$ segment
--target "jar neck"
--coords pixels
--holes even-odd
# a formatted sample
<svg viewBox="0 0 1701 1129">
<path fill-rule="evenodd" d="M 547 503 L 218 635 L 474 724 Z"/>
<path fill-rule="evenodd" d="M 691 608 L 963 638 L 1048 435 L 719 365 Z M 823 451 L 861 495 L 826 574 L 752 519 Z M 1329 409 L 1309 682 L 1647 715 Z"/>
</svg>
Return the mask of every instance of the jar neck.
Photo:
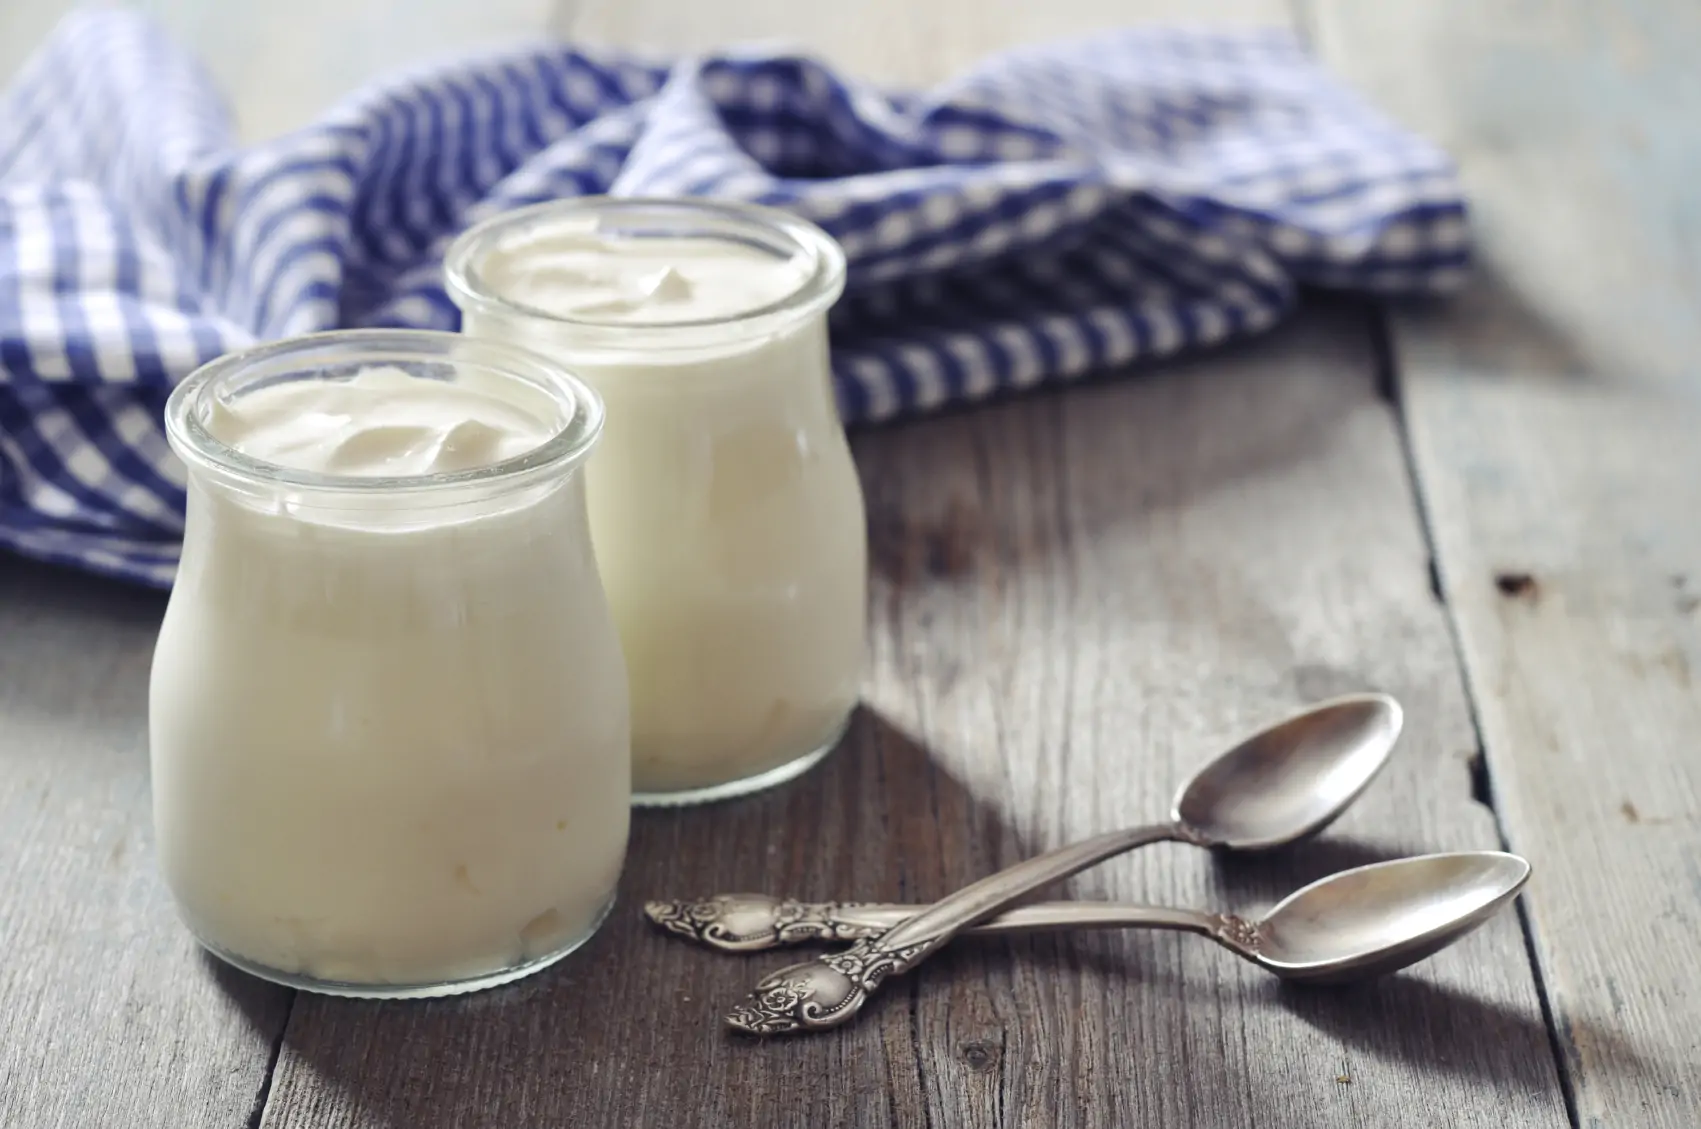
<svg viewBox="0 0 1701 1129">
<path fill-rule="evenodd" d="M 412 624 L 460 614 L 466 593 L 477 593 L 482 614 L 492 615 L 493 602 L 514 611 L 525 594 L 595 584 L 583 475 L 576 473 L 552 487 L 536 486 L 485 504 L 414 511 L 358 511 L 291 506 L 264 510 L 220 487 L 191 482 L 177 590 L 214 603 L 226 616 L 251 622 L 282 620 L 292 632 L 338 635 L 387 622 Z"/>
<path fill-rule="evenodd" d="M 303 521 L 321 525 L 370 529 L 376 532 L 457 524 L 496 514 L 526 508 L 563 489 L 581 489 L 583 459 L 552 466 L 547 474 L 534 474 L 518 480 L 499 476 L 442 487 L 425 484 L 410 490 L 342 485 L 334 490 L 313 489 L 260 473 L 234 473 L 227 469 L 190 464 L 188 478 L 191 499 L 198 496 L 220 512 L 245 512 L 260 518 Z"/>
<path fill-rule="evenodd" d="M 549 323 L 581 354 L 628 351 L 636 343 L 659 355 L 694 350 L 719 350 L 782 333 L 790 327 L 823 315 L 845 289 L 846 260 L 842 249 L 823 229 L 785 211 L 755 205 L 697 199 L 583 197 L 534 205 L 495 215 L 457 237 L 445 256 L 445 281 L 449 295 L 466 318 Z M 633 264 L 632 251 L 651 239 L 676 249 L 688 244 L 717 257 L 716 247 L 741 256 L 757 248 L 791 278 L 783 295 L 745 309 L 710 303 L 694 313 L 688 302 L 677 316 L 640 313 L 618 318 L 575 312 L 570 304 L 551 309 L 546 285 L 540 296 L 517 265 L 547 264 L 576 249 L 612 268 Z M 708 291 L 724 294 L 738 290 L 729 283 L 718 291 L 709 283 Z M 764 261 L 760 254 L 747 269 L 760 272 Z M 732 268 L 736 277 L 747 268 L 742 260 Z"/>
<path fill-rule="evenodd" d="M 219 358 L 191 374 L 171 394 L 165 412 L 167 439 L 195 482 L 243 499 L 287 499 L 294 505 L 327 509 L 447 508 L 553 483 L 573 473 L 595 446 L 603 424 L 603 407 L 595 393 L 571 374 L 546 359 L 506 343 L 428 331 L 354 330 L 336 331 L 283 340 Z M 399 372 L 405 384 L 417 379 L 420 390 L 451 386 L 507 402 L 535 420 L 545 438 L 511 458 L 465 469 L 391 475 L 338 473 L 272 462 L 241 449 L 243 407 L 279 392 L 302 388 L 373 389 L 361 383 L 371 370 Z M 369 392 L 358 413 L 385 415 L 381 395 Z M 272 401 L 272 419 L 285 419 L 300 408 L 281 409 Z M 384 383 L 382 395 L 396 395 L 394 386 Z"/>
<path fill-rule="evenodd" d="M 512 313 L 468 314 L 464 332 L 513 341 L 569 365 L 605 399 L 653 396 L 701 403 L 729 397 L 767 396 L 779 403 L 832 405 L 827 330 L 824 316 L 818 314 L 756 336 L 728 340 L 717 347 L 662 350 L 651 349 L 640 333 L 621 344 L 602 342 L 588 346 L 569 326 Z"/>
</svg>

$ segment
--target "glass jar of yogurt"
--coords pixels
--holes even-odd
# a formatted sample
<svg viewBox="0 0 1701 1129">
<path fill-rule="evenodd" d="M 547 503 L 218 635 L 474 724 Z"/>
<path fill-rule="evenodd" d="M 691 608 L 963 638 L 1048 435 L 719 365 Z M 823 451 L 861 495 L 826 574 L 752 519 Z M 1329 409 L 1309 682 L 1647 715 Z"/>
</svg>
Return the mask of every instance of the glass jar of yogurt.
<svg viewBox="0 0 1701 1129">
<path fill-rule="evenodd" d="M 604 412 L 595 393 L 555 363 L 506 345 L 433 332 L 348 331 L 292 339 L 219 359 L 176 388 L 166 408 L 168 440 L 188 468 L 188 511 L 182 560 L 155 651 L 150 694 L 152 778 L 158 857 L 185 922 L 209 950 L 252 974 L 308 990 L 359 996 L 433 996 L 493 986 L 549 965 L 589 939 L 610 907 L 624 857 L 629 821 L 629 711 L 624 663 L 589 541 L 581 465 L 599 437 Z"/>
<path fill-rule="evenodd" d="M 642 804 L 686 803 L 741 794 L 794 777 L 819 760 L 841 737 L 858 697 L 864 657 L 867 554 L 863 498 L 830 385 L 826 314 L 844 287 L 844 256 L 835 242 L 814 225 L 774 209 L 707 201 L 586 198 L 552 202 L 499 215 L 467 231 L 447 252 L 446 281 L 470 337 L 519 342 L 581 373 L 602 395 L 609 411 L 605 439 L 586 475 L 592 539 L 623 643 L 632 693 L 634 802 Z"/>
</svg>

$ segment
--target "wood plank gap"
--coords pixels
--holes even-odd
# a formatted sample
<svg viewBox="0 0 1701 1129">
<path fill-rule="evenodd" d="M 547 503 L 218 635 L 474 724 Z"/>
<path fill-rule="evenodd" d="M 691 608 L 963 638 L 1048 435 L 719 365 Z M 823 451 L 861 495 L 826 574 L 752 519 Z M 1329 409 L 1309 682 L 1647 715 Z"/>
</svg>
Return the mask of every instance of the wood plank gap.
<svg viewBox="0 0 1701 1129">
<path fill-rule="evenodd" d="M 1510 850 L 1508 834 L 1496 806 L 1478 700 L 1469 670 L 1459 623 L 1448 594 L 1446 577 L 1432 516 L 1431 504 L 1420 476 L 1398 364 L 1390 315 L 1385 302 L 1367 303 L 1367 327 L 1374 370 L 1373 383 L 1391 412 L 1402 460 L 1411 488 L 1412 507 L 1428 556 L 1431 592 L 1443 609 L 1449 637 L 1460 674 L 1470 727 L 1475 746 L 1470 763 L 1471 798 L 1493 814 L 1496 835 L 1503 850 Z M 1539 986 L 1540 968 L 1534 968 Z"/>
<path fill-rule="evenodd" d="M 1514 904 L 1532 971 L 1543 1021 L 1548 1031 L 1550 1048 L 1553 1055 L 1566 1114 L 1573 1129 L 1582 1129 L 1581 1115 L 1572 1077 L 1566 1066 L 1565 1052 L 1543 967 L 1538 956 L 1534 924 L 1525 901 L 1521 896 Z"/>
<path fill-rule="evenodd" d="M 246 1124 L 246 1129 L 261 1129 L 269 1105 L 273 1082 L 299 994 L 299 990 L 291 990 L 283 1020 L 273 1041 L 264 1073 Z"/>
<path fill-rule="evenodd" d="M 1470 760 L 1470 797 L 1493 814 L 1496 835 L 1502 850 L 1510 850 L 1508 835 L 1496 806 L 1479 706 L 1468 668 L 1459 624 L 1448 596 L 1445 574 L 1432 518 L 1431 505 L 1419 472 L 1399 370 L 1390 315 L 1385 301 L 1367 303 L 1367 329 L 1374 368 L 1373 385 L 1389 407 L 1411 491 L 1414 512 L 1428 556 L 1431 593 L 1442 607 L 1464 691 L 1464 698 L 1475 747 Z M 1540 967 L 1531 963 L 1540 988 Z M 1554 1032 L 1550 1016 L 1549 1031 Z"/>
<path fill-rule="evenodd" d="M 1419 528 L 1429 555 L 1431 591 L 1441 605 L 1463 685 L 1464 700 L 1476 747 L 1470 763 L 1471 797 L 1491 813 L 1501 850 L 1513 850 L 1501 811 L 1497 808 L 1476 687 L 1472 678 L 1458 619 L 1447 592 L 1440 550 L 1432 521 L 1431 506 L 1418 466 L 1399 369 L 1390 314 L 1385 301 L 1370 304 L 1368 322 L 1376 385 L 1392 412 L 1401 455 L 1410 483 Z M 1573 1129 L 1582 1129 L 1580 1112 L 1544 970 L 1538 956 L 1534 924 L 1522 896 L 1514 904 L 1568 1120 Z"/>
</svg>

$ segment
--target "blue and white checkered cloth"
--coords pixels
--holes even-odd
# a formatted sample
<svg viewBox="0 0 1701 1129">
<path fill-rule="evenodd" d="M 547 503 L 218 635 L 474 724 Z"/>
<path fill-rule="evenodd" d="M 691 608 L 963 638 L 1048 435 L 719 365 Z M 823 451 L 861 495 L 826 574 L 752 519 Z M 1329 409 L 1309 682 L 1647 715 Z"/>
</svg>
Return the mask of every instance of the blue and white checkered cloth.
<svg viewBox="0 0 1701 1129">
<path fill-rule="evenodd" d="M 848 293 L 833 315 L 833 366 L 841 409 L 848 423 L 879 420 L 1222 342 L 1267 328 L 1293 306 L 1299 284 L 1390 294 L 1445 289 L 1464 276 L 1469 243 L 1458 182 L 1443 152 L 1393 125 L 1316 67 L 1287 34 L 1138 29 L 1016 51 L 923 94 L 879 91 L 799 54 L 728 51 L 666 65 L 549 43 L 420 69 L 353 94 L 312 126 L 260 146 L 237 149 L 220 99 L 196 64 L 140 15 L 96 10 L 67 18 L 0 100 L 0 547 L 162 587 L 174 576 L 185 499 L 183 474 L 162 436 L 162 406 L 173 384 L 202 362 L 255 341 L 342 326 L 457 327 L 440 282 L 440 256 L 455 233 L 497 209 L 574 194 L 708 195 L 774 204 L 815 220 L 844 244 L 850 266 Z"/>
</svg>

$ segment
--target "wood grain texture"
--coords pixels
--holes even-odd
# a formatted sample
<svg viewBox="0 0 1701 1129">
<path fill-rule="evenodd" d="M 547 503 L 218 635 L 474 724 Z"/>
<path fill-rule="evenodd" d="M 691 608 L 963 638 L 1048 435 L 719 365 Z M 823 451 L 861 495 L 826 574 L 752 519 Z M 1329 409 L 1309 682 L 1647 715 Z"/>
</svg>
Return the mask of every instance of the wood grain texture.
<svg viewBox="0 0 1701 1129">
<path fill-rule="evenodd" d="M 1161 846 L 1078 879 L 1076 894 L 1251 910 L 1332 869 L 1392 854 L 1494 844 L 1491 815 L 1471 800 L 1467 761 L 1475 745 L 1441 607 L 1435 603 L 1390 411 L 1376 395 L 1362 309 L 1313 314 L 1264 346 L 1147 375 L 859 436 L 875 548 L 874 661 L 863 714 L 846 746 L 812 775 L 771 795 L 695 811 L 644 814 L 636 823 L 622 906 L 587 951 L 536 981 L 474 998 L 398 1008 L 301 997 L 291 1018 L 264 1122 L 269 1129 L 556 1125 L 1420 1126 L 1563 1126 L 1556 1070 L 1516 920 L 1511 914 L 1414 973 L 1351 992 L 1293 991 L 1194 938 L 1136 933 L 964 944 L 886 992 L 856 1025 L 825 1036 L 754 1044 L 719 1030 L 716 1015 L 777 959 L 711 955 L 650 931 L 636 912 L 641 899 L 743 889 L 902 900 L 929 899 L 1036 850 L 1162 813 L 1178 780 L 1244 731 L 1304 700 L 1366 685 L 1392 691 L 1410 706 L 1410 732 L 1390 770 L 1330 839 L 1276 858 L 1219 865 L 1191 848 Z"/>
<path fill-rule="evenodd" d="M 8 868 L 0 922 L 32 955 L 0 985 L 0 1124 L 242 1125 L 251 1105 L 267 1126 L 796 1125 L 1551 1126 L 1566 1120 L 1520 934 L 1511 915 L 1412 973 L 1348 993 L 1289 990 L 1194 938 L 1136 934 L 965 944 L 897 985 L 852 1029 L 810 1040 L 753 1045 L 722 1034 L 714 1016 L 772 961 L 723 959 L 649 933 L 634 914 L 642 896 L 743 888 L 904 899 L 931 898 L 1024 854 L 1160 812 L 1179 778 L 1246 729 L 1300 701 L 1367 685 L 1396 692 L 1412 711 L 1408 736 L 1391 770 L 1331 838 L 1277 859 L 1220 867 L 1184 847 L 1157 848 L 1082 877 L 1075 893 L 1254 910 L 1321 873 L 1393 853 L 1493 844 L 1491 816 L 1468 797 L 1473 735 L 1442 611 L 1429 594 L 1425 553 L 1389 407 L 1377 397 L 1364 310 L 1316 312 L 1269 343 L 1143 376 L 859 437 L 875 542 L 874 657 L 865 710 L 845 748 L 807 778 L 764 798 L 637 820 L 623 908 L 584 953 L 534 981 L 459 1001 L 387 1006 L 298 996 L 269 1091 L 264 1068 L 288 998 L 195 957 L 151 871 L 141 779 L 142 690 L 158 602 L 12 564 L 0 565 L 0 611 L 0 753 L 9 778 L 45 781 L 83 821 L 13 817 L 23 785 L 0 779 Z M 672 50 L 781 31 L 868 75 L 930 81 L 1001 45 L 1149 17 L 1280 18 L 1272 2 L 865 3 L 851 17 L 812 5 L 583 3 L 563 26 Z M 271 10 L 163 0 L 238 83 L 237 108 L 251 137 L 306 119 L 340 82 L 400 59 L 390 48 L 436 28 L 501 30 L 527 0 L 452 17 L 365 0 Z M 95 835 L 136 834 L 131 877 L 102 878 L 78 844 Z M 106 965 L 65 939 L 89 920 L 128 943 Z M 110 1001 L 139 1001 L 126 1025 Z M 64 893 L 84 882 L 103 900 Z"/>
<path fill-rule="evenodd" d="M 149 660 L 163 602 L 159 597 L 0 558 L 0 952 L 0 1127 L 30 1129 L 157 1126 L 161 1129 L 232 1129 L 247 1123 L 284 1021 L 290 993 L 220 969 L 201 955 L 179 924 L 154 866 L 147 786 L 146 691 Z"/>
<path fill-rule="evenodd" d="M 1481 287 L 1449 311 L 1402 310 L 1393 327 L 1415 458 L 1481 722 L 1496 804 L 1512 847 L 1530 856 L 1538 876 L 1525 899 L 1580 1125 L 1691 1128 L 1701 1119 L 1701 977 L 1694 954 L 1701 927 L 1701 761 L 1693 747 L 1701 710 L 1693 673 L 1701 662 L 1701 528 L 1695 520 L 1701 489 L 1701 198 L 1700 75 L 1693 63 L 1701 10 L 1689 0 L 1531 4 L 1458 0 L 1418 5 L 1370 5 L 1334 0 L 1318 7 L 1319 36 L 1327 57 L 1460 154 L 1487 258 Z"/>
</svg>

